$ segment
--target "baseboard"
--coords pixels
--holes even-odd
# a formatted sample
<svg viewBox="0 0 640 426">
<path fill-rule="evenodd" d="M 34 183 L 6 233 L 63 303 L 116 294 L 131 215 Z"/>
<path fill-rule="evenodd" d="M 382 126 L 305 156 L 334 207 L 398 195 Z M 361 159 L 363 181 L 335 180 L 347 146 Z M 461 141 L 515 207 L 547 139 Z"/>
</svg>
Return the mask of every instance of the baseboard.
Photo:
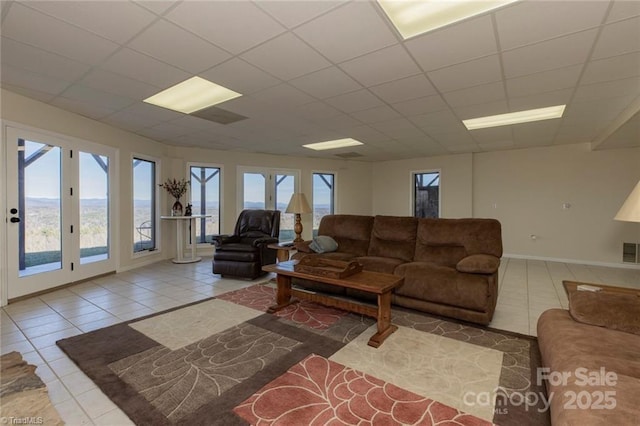
<svg viewBox="0 0 640 426">
<path fill-rule="evenodd" d="M 640 270 L 640 265 L 623 263 L 613 263 L 593 261 L 582 260 L 574 259 L 567 259 L 547 257 L 534 256 L 514 254 L 504 253 L 502 257 L 527 260 L 548 261 L 562 263 L 578 264 L 592 266 L 607 267 L 629 269 L 636 269 Z"/>
</svg>

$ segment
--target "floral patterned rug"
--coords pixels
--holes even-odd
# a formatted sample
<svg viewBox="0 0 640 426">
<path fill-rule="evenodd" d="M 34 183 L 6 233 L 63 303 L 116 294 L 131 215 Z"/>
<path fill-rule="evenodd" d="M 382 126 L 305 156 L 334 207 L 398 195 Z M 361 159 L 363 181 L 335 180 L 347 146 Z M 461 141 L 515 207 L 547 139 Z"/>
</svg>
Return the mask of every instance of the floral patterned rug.
<svg viewBox="0 0 640 426">
<path fill-rule="evenodd" d="M 59 341 L 58 346 L 138 425 L 201 424 L 315 425 L 364 424 L 548 424 L 548 415 L 538 407 L 511 403 L 509 396 L 545 391 L 534 382 L 539 355 L 535 339 L 459 323 L 411 311 L 393 309 L 392 321 L 400 328 L 377 350 L 365 344 L 376 327 L 373 319 L 304 301 L 293 304 L 274 315 L 264 313 L 276 301 L 273 284 L 263 283 L 214 298 Z"/>
</svg>

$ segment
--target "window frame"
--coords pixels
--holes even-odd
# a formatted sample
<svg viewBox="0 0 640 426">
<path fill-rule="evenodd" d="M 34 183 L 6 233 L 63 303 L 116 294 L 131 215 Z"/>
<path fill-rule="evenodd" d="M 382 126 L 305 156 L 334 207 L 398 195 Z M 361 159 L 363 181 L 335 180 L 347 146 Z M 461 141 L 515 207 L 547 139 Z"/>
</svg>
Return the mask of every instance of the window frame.
<svg viewBox="0 0 640 426">
<path fill-rule="evenodd" d="M 133 163 L 136 159 L 154 163 L 154 178 L 152 195 L 154 199 L 152 206 L 153 210 L 152 215 L 154 222 L 153 226 L 154 244 L 153 248 L 135 252 L 135 235 L 132 231 L 130 242 L 130 246 L 132 250 L 132 259 L 153 255 L 161 252 L 161 244 L 160 205 L 161 195 L 159 191 L 159 185 L 161 181 L 161 159 L 150 155 L 138 153 L 132 153 L 130 162 L 131 172 L 131 213 L 132 225 L 135 225 L 134 188 L 135 180 Z"/>
<path fill-rule="evenodd" d="M 443 184 L 442 186 L 443 178 L 442 169 L 424 169 L 422 170 L 414 170 L 410 172 L 410 186 L 411 190 L 410 195 L 410 216 L 415 217 L 415 210 L 416 206 L 415 205 L 416 201 L 415 196 L 415 183 L 416 175 L 434 173 L 438 173 L 439 177 L 439 181 L 438 188 L 439 186 L 438 197 L 438 218 L 442 218 L 442 202 Z"/>
<path fill-rule="evenodd" d="M 222 235 L 224 227 L 224 210 L 223 206 L 224 194 L 224 167 L 222 164 L 201 162 L 186 162 L 186 170 L 187 180 L 191 183 L 191 167 L 215 168 L 219 169 L 219 186 L 218 190 L 219 196 L 219 233 Z M 192 198 L 192 184 L 190 184 L 187 192 L 188 200 L 187 202 L 190 203 Z M 206 241 L 203 243 L 198 243 L 195 247 L 209 247 L 211 243 Z M 192 246 L 191 242 L 187 242 L 186 244 L 187 248 Z M 206 230 L 205 235 L 206 237 Z"/>
<path fill-rule="evenodd" d="M 334 170 L 312 170 L 311 175 L 311 204 L 313 217 L 312 218 L 312 232 L 318 231 L 313 226 L 313 221 L 315 216 L 315 212 L 313 212 L 315 204 L 314 189 L 314 178 L 316 174 L 321 175 L 321 174 L 332 175 L 333 177 L 333 185 L 332 192 L 331 196 L 332 210 L 329 214 L 334 214 L 338 211 L 337 202 L 337 190 L 338 172 Z"/>
</svg>

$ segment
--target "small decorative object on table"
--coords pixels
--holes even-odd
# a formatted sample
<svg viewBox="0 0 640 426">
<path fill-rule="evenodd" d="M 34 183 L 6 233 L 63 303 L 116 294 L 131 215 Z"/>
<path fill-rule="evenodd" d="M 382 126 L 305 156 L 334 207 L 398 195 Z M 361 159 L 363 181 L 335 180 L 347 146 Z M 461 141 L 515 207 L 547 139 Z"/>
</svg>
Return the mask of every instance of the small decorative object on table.
<svg viewBox="0 0 640 426">
<path fill-rule="evenodd" d="M 179 180 L 173 179 L 169 179 L 164 183 L 158 185 L 167 190 L 168 193 L 176 199 L 172 207 L 171 214 L 173 216 L 182 216 L 183 212 L 183 207 L 180 201 L 181 196 L 185 194 L 188 186 L 190 182 L 184 179 L 177 181 Z"/>
<path fill-rule="evenodd" d="M 192 204 L 190 203 L 188 203 L 185 209 L 185 211 L 184 215 L 187 216 L 192 216 Z"/>
<path fill-rule="evenodd" d="M 356 261 L 342 261 L 317 257 L 318 256 L 309 255 L 300 259 L 299 262 L 294 265 L 294 271 L 331 278 L 345 278 L 355 274 L 363 270 L 363 265 Z"/>
</svg>

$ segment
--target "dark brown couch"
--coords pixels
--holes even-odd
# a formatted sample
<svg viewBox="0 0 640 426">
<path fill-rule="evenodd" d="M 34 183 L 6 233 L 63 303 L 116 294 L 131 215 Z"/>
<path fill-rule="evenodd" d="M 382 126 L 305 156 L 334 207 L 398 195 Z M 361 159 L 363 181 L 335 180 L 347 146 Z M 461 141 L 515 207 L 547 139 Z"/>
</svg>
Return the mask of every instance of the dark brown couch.
<svg viewBox="0 0 640 426">
<path fill-rule="evenodd" d="M 502 252 L 501 225 L 496 219 L 421 219 L 410 217 L 335 215 L 323 216 L 319 228 L 318 234 L 332 237 L 339 244 L 336 252 L 319 254 L 297 253 L 294 258 L 310 255 L 342 260 L 356 260 L 362 264 L 365 270 L 394 274 L 404 276 L 404 284 L 392 295 L 392 303 L 405 307 L 487 325 L 491 321 L 496 304 L 498 288 L 498 269 Z M 372 295 L 348 289 L 297 279 L 293 284 L 319 291 L 344 294 L 348 296 L 369 299 Z"/>
</svg>

